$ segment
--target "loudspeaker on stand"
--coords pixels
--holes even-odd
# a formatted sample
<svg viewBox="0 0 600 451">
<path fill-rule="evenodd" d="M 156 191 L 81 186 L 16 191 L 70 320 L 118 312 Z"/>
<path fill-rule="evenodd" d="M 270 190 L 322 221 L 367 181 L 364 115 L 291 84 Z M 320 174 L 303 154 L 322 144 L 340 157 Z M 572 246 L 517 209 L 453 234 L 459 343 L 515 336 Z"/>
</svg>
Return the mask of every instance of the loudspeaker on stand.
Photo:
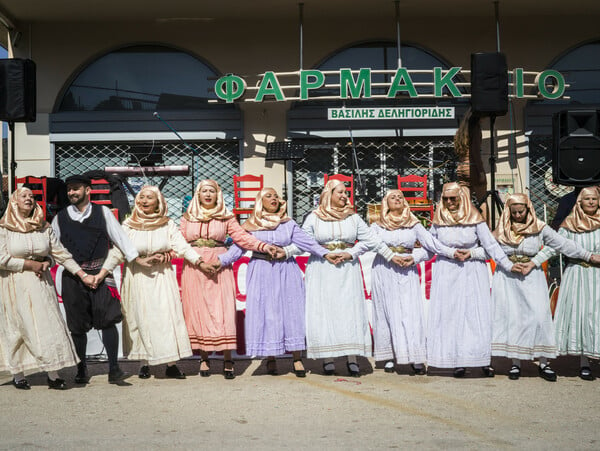
<svg viewBox="0 0 600 451">
<path fill-rule="evenodd" d="M 471 104 L 473 114 L 480 116 L 502 116 L 506 114 L 508 110 L 508 72 L 506 58 L 504 54 L 497 52 L 490 52 L 488 53 L 475 53 L 471 54 Z"/>
<path fill-rule="evenodd" d="M 32 60 L 26 59 L 0 59 L 0 120 L 7 122 L 34 122 L 36 119 L 36 69 L 35 64 Z"/>
<path fill-rule="evenodd" d="M 577 186 L 586 186 L 600 184 L 600 110 L 563 110 L 553 115 L 553 144 L 552 161 L 553 181 L 559 184 Z"/>
</svg>

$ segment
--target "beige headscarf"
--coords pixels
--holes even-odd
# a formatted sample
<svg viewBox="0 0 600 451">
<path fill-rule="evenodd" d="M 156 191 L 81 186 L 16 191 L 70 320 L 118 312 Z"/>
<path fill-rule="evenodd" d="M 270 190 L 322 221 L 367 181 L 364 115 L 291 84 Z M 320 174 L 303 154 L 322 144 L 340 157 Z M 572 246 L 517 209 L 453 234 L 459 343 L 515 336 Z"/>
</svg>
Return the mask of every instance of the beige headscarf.
<svg viewBox="0 0 600 451">
<path fill-rule="evenodd" d="M 318 208 L 313 211 L 321 220 L 328 221 L 340 221 L 345 219 L 354 213 L 354 208 L 349 202 L 341 209 L 333 206 L 331 203 L 332 192 L 337 186 L 341 185 L 345 186 L 344 182 L 337 180 L 329 180 L 325 186 L 321 194 Z"/>
<path fill-rule="evenodd" d="M 457 212 L 450 212 L 444 205 L 443 199 L 440 199 L 435 211 L 433 220 L 433 224 L 441 226 L 470 225 L 474 225 L 485 221 L 475 206 L 471 203 L 469 189 L 464 186 L 460 186 L 457 182 L 443 184 L 442 193 L 442 197 L 458 197 L 460 201 Z"/>
<path fill-rule="evenodd" d="M 136 197 L 133 211 L 130 217 L 124 221 L 124 225 L 136 230 L 153 230 L 162 226 L 168 222 L 167 211 L 168 211 L 167 204 L 163 195 L 157 186 L 144 185 Z M 157 210 L 150 214 L 145 214 L 139 204 L 140 195 L 145 191 L 149 191 L 155 194 L 158 201 Z"/>
<path fill-rule="evenodd" d="M 279 207 L 278 211 L 274 213 L 270 213 L 264 210 L 262 200 L 267 193 L 271 191 L 276 193 L 275 189 L 268 187 L 261 190 L 257 195 L 255 201 L 254 209 L 252 213 L 242 226 L 247 231 L 269 230 L 273 230 L 278 227 L 279 224 L 291 220 L 291 219 L 287 214 L 287 203 L 283 199 L 279 198 Z"/>
<path fill-rule="evenodd" d="M 0 226 L 12 231 L 24 233 L 41 230 L 48 226 L 48 224 L 45 219 L 43 211 L 40 205 L 34 200 L 34 205 L 31 214 L 27 217 L 21 216 L 18 210 L 17 203 L 17 199 L 20 194 L 26 190 L 31 192 L 30 188 L 22 187 L 14 191 L 11 196 L 4 216 L 0 220 Z"/>
<path fill-rule="evenodd" d="M 493 234 L 500 243 L 512 246 L 516 246 L 528 235 L 534 235 L 539 233 L 547 225 L 537 217 L 531 201 L 527 195 L 522 193 L 515 193 L 509 195 L 505 203 L 498 227 L 494 230 Z M 527 215 L 524 223 L 513 222 L 511 219 L 510 206 L 518 204 L 525 205 L 527 209 Z"/>
<path fill-rule="evenodd" d="M 581 206 L 582 198 L 588 195 L 593 194 L 600 198 L 600 188 L 595 186 L 592 187 L 587 187 L 582 189 L 577 198 L 577 200 L 571 212 L 563 222 L 560 227 L 561 227 L 576 233 L 590 232 L 600 228 L 600 209 L 599 207 L 593 215 L 589 215 L 585 213 Z"/>
<path fill-rule="evenodd" d="M 197 187 L 194 196 L 189 205 L 187 211 L 184 215 L 185 219 L 191 222 L 207 222 L 213 219 L 224 220 L 234 217 L 233 213 L 227 209 L 224 203 L 222 191 L 217 182 L 214 180 L 207 179 L 200 182 Z M 207 185 L 212 186 L 217 191 L 217 201 L 215 207 L 211 209 L 205 209 L 202 205 L 199 198 L 200 190 Z"/>
<path fill-rule="evenodd" d="M 375 222 L 380 226 L 388 230 L 395 230 L 401 228 L 410 228 L 420 222 L 416 216 L 412 213 L 408 204 L 401 190 L 389 190 L 382 200 L 381 205 L 380 218 Z M 399 194 L 402 199 L 402 208 L 399 215 L 393 214 L 390 210 L 388 200 L 389 196 L 393 194 Z"/>
</svg>

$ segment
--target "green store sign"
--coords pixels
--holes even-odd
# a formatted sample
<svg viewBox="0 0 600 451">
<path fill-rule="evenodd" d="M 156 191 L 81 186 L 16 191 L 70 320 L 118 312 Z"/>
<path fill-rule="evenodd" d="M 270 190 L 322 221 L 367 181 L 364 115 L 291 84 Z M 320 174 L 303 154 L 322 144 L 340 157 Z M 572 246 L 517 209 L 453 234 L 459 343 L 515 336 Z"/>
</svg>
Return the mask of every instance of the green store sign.
<svg viewBox="0 0 600 451">
<path fill-rule="evenodd" d="M 304 70 L 277 73 L 270 71 L 260 75 L 257 83 L 253 86 L 249 86 L 244 78 L 233 74 L 228 74 L 218 79 L 213 87 L 218 98 L 228 103 L 240 100 L 251 102 L 276 101 L 302 101 L 332 99 L 383 98 L 392 99 L 402 95 L 412 98 L 440 98 L 449 96 L 455 98 L 469 98 L 470 94 L 460 91 L 461 87 L 470 86 L 470 83 L 459 82 L 454 79 L 461 73 L 462 67 L 453 67 L 449 69 L 435 67 L 431 70 L 409 70 L 403 67 L 396 70 L 374 70 L 367 68 L 356 70 L 345 68 L 335 71 Z M 521 67 L 509 72 L 509 89 L 513 98 L 534 98 L 557 99 L 562 97 L 567 86 L 561 73 L 555 70 L 546 70 L 542 72 L 526 72 Z M 384 88 L 386 94 L 373 94 L 372 74 L 387 74 L 391 76 L 391 81 L 383 83 L 376 83 L 376 89 Z M 411 74 L 431 74 L 431 82 L 414 83 Z M 326 76 L 339 76 L 339 83 L 326 83 Z M 526 95 L 525 90 L 536 88 L 538 93 Z M 338 92 L 334 95 L 320 95 L 324 90 Z M 419 92 L 425 86 L 427 92 Z M 281 79 L 290 80 L 282 84 Z"/>
</svg>

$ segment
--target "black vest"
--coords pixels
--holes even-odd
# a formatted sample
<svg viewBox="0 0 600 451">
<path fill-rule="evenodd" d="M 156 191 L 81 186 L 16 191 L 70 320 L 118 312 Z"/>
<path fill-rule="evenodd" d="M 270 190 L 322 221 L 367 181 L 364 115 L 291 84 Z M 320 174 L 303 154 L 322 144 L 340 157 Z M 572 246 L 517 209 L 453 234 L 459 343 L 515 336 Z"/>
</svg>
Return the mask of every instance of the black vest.
<svg viewBox="0 0 600 451">
<path fill-rule="evenodd" d="M 109 250 L 109 239 L 106 228 L 106 223 L 101 206 L 92 203 L 92 211 L 89 217 L 85 219 L 82 223 L 71 219 L 66 207 L 58 213 L 58 224 L 60 228 L 60 240 L 62 243 L 73 256 L 74 260 L 79 264 L 90 261 L 100 259 L 105 259 Z"/>
</svg>

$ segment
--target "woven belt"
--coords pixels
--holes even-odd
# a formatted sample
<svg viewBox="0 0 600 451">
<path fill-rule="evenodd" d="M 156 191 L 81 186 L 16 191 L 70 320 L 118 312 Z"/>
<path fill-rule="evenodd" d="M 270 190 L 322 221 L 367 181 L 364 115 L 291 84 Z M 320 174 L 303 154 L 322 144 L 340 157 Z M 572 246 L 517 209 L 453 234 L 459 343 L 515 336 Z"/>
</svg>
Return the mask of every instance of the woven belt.
<svg viewBox="0 0 600 451">
<path fill-rule="evenodd" d="M 389 246 L 389 249 L 395 253 L 399 253 L 402 254 L 406 253 L 407 254 L 412 253 L 413 249 L 404 247 L 404 246 L 399 245 L 401 246 Z"/>
<path fill-rule="evenodd" d="M 251 257 L 251 258 L 255 259 L 259 259 L 268 261 L 272 261 L 274 260 L 270 254 L 253 251 Z"/>
<path fill-rule="evenodd" d="M 532 260 L 531 259 L 529 256 L 513 254 L 508 257 L 511 262 L 516 263 L 528 263 Z"/>
<path fill-rule="evenodd" d="M 193 245 L 191 246 L 200 247 L 207 247 L 211 248 L 218 247 L 223 247 L 225 243 L 216 240 L 210 239 L 204 239 L 200 238 L 190 243 Z"/>
<path fill-rule="evenodd" d="M 31 260 L 33 260 L 38 262 L 42 262 L 46 261 L 46 258 L 42 256 L 32 256 L 28 258 Z"/>
<path fill-rule="evenodd" d="M 579 265 L 586 268 L 595 266 L 590 263 L 583 260 L 578 259 L 574 259 L 570 258 L 568 262 L 570 264 L 574 264 Z"/>
<path fill-rule="evenodd" d="M 342 250 L 348 249 L 353 247 L 353 244 L 342 242 L 331 242 L 333 243 L 328 243 L 323 246 L 329 250 L 329 251 Z"/>
<path fill-rule="evenodd" d="M 104 259 L 102 258 L 103 259 L 98 259 L 90 261 L 80 263 L 80 265 L 81 269 L 86 270 L 93 270 L 100 269 L 104 263 Z"/>
</svg>

